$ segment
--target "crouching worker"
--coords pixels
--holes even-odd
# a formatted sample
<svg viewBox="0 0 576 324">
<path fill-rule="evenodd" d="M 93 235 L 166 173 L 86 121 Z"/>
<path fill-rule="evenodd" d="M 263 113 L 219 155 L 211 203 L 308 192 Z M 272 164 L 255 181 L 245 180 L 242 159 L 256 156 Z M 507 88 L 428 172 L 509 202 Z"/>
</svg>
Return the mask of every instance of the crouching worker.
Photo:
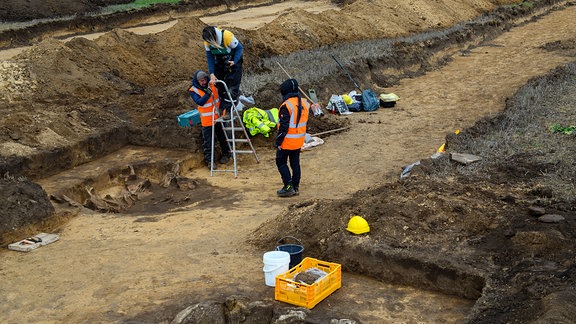
<svg viewBox="0 0 576 324">
<path fill-rule="evenodd" d="M 297 81 L 294 79 L 289 79 L 281 84 L 280 89 L 283 101 L 279 109 L 279 129 L 275 140 L 276 154 L 276 164 L 282 179 L 283 187 L 277 191 L 278 196 L 283 197 L 288 197 L 298 195 L 301 176 L 300 157 L 300 152 L 305 140 L 306 130 L 310 105 L 306 99 L 301 98 Z M 289 159 L 290 167 L 287 164 Z"/>
<path fill-rule="evenodd" d="M 221 123 L 214 122 L 219 118 L 218 110 L 220 101 L 217 90 L 214 84 L 209 83 L 209 75 L 202 71 L 196 71 L 192 80 L 192 85 L 189 90 L 190 95 L 194 102 L 198 105 L 198 109 L 201 118 L 204 160 L 209 168 L 216 169 L 216 165 L 212 163 L 212 141 L 213 127 L 216 139 L 220 146 L 221 154 L 220 163 L 224 164 L 228 162 L 230 157 L 230 149 Z"/>
</svg>

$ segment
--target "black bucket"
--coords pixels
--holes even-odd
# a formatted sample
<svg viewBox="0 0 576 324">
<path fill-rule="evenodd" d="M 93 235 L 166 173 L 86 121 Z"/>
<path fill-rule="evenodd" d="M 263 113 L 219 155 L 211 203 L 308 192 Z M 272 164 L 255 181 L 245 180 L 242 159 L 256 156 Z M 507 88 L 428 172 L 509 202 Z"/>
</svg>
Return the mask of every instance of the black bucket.
<svg viewBox="0 0 576 324">
<path fill-rule="evenodd" d="M 282 251 L 290 253 L 290 260 L 289 267 L 290 269 L 302 262 L 302 256 L 304 248 L 299 240 L 294 237 L 290 236 L 286 236 L 278 241 L 277 243 L 282 245 L 276 246 L 276 251 Z M 283 243 L 286 238 L 290 238 L 300 244 L 281 244 Z"/>
</svg>

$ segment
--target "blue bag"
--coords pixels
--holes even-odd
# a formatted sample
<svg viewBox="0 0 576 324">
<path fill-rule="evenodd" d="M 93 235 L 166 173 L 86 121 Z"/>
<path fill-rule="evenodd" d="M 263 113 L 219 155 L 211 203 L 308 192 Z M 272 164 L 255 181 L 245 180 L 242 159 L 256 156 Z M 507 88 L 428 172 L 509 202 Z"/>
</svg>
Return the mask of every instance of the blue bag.
<svg viewBox="0 0 576 324">
<path fill-rule="evenodd" d="M 369 89 L 365 89 L 367 90 L 362 91 L 362 104 L 364 111 L 373 111 L 378 109 L 379 107 L 379 99 L 373 91 Z"/>
</svg>

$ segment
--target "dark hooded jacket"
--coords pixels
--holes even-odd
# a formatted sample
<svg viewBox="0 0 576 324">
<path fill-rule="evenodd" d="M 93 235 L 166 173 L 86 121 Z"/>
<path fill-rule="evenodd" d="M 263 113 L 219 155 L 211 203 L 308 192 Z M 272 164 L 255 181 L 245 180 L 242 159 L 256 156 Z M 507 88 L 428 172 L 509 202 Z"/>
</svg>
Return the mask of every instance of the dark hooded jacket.
<svg viewBox="0 0 576 324">
<path fill-rule="evenodd" d="M 301 98 L 299 92 L 299 88 L 297 80 L 293 79 L 288 79 L 282 83 L 280 87 L 280 91 L 282 95 L 283 102 L 292 97 L 298 97 L 298 109 L 297 124 L 303 109 L 302 107 Z M 278 148 L 281 146 L 288 131 L 289 126 L 290 122 L 290 114 L 289 110 L 284 103 L 279 107 L 279 127 L 277 136 L 275 140 L 275 147 Z"/>
</svg>

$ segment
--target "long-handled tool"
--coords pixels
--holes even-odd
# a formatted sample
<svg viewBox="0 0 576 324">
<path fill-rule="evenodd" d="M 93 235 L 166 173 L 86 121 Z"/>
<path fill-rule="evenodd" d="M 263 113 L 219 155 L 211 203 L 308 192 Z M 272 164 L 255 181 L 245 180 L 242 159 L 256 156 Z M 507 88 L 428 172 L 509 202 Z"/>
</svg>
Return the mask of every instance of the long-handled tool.
<svg viewBox="0 0 576 324">
<path fill-rule="evenodd" d="M 300 91 L 310 102 L 315 103 L 317 103 L 311 99 L 298 85 L 298 88 Z M 288 77 L 288 78 L 292 79 L 292 77 L 290 75 L 279 62 L 276 62 L 283 71 Z"/>
<path fill-rule="evenodd" d="M 368 89 L 362 90 L 357 83 L 336 58 L 333 54 L 332 57 L 349 78 L 360 91 L 362 95 L 362 103 L 364 111 L 372 111 L 378 109 L 379 105 L 378 97 L 376 95 L 372 90 Z"/>
<path fill-rule="evenodd" d="M 312 103 L 311 108 L 315 116 L 322 116 L 323 114 L 321 107 L 317 100 L 313 100 L 298 86 L 299 91 Z M 288 78 L 293 79 L 290 75 L 279 62 L 276 62 L 283 71 L 288 77 Z"/>
</svg>

